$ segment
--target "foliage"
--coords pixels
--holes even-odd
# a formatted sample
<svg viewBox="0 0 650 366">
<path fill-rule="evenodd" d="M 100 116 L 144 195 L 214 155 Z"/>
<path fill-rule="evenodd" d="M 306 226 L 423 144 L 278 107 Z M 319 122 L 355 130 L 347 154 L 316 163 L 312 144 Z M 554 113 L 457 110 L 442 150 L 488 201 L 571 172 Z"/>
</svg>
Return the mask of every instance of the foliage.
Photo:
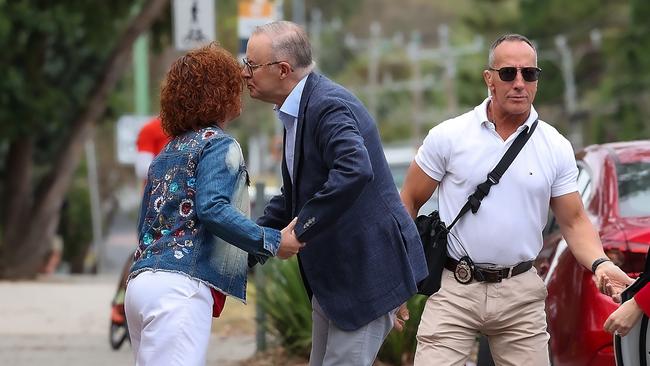
<svg viewBox="0 0 650 366">
<path fill-rule="evenodd" d="M 409 300 L 407 304 L 410 314 L 409 320 L 405 324 L 404 329 L 401 333 L 394 330 L 389 334 L 379 351 L 378 359 L 387 363 L 398 366 L 405 364 L 412 364 L 417 344 L 416 340 L 416 336 L 422 313 L 428 297 L 420 295 L 416 295 Z"/>
<path fill-rule="evenodd" d="M 60 232 L 64 245 L 63 256 L 63 260 L 69 263 L 71 273 L 82 273 L 86 255 L 92 241 L 92 227 L 90 207 L 89 189 L 87 183 L 85 166 L 81 166 L 78 170 L 69 190 L 61 213 Z"/>
<path fill-rule="evenodd" d="M 646 117 L 650 111 L 650 79 L 646 76 L 650 70 L 650 37 L 647 19 L 650 14 L 650 2 L 639 0 L 604 2 L 590 0 L 571 2 L 560 0 L 495 0 L 491 1 L 474 1 L 475 10 L 463 16 L 463 23 L 472 31 L 493 39 L 501 34 L 517 32 L 527 36 L 536 43 L 539 58 L 538 62 L 543 71 L 535 104 L 538 110 L 544 110 L 548 121 L 557 126 L 568 126 L 570 122 L 581 124 L 587 134 L 583 143 L 588 143 L 645 138 L 650 137 L 650 124 Z M 557 44 L 557 36 L 564 36 L 573 58 L 573 67 L 578 109 L 574 114 L 570 114 L 565 101 L 566 81 Z M 601 35 L 601 40 L 592 38 L 595 32 Z M 548 116 L 553 116 L 554 120 L 548 120 Z"/>
<path fill-rule="evenodd" d="M 306 13 L 315 8 L 320 9 L 324 17 L 330 19 L 337 16 L 341 17 L 345 20 L 359 11 L 361 1 L 339 0 L 304 0 Z M 285 19 L 292 19 L 293 0 L 284 0 L 284 5 Z M 306 14 L 307 18 L 310 19 L 310 14 Z"/>
<path fill-rule="evenodd" d="M 295 258 L 286 261 L 272 260 L 262 267 L 256 267 L 259 272 L 263 267 L 264 286 L 257 289 L 260 303 L 267 315 L 267 324 L 271 333 L 275 335 L 285 349 L 291 354 L 304 357 L 309 355 L 311 344 L 311 305 L 306 295 Z M 403 332 L 392 331 L 388 336 L 379 352 L 378 359 L 384 362 L 394 365 L 401 365 L 406 362 L 412 362 L 415 351 L 416 343 L 415 337 L 427 297 L 416 295 L 408 301 L 410 317 L 406 324 Z"/>
<path fill-rule="evenodd" d="M 83 145 L 94 125 L 102 120 L 108 98 L 127 63 L 127 54 L 136 37 L 150 27 L 168 3 L 168 0 L 143 0 L 135 1 L 118 0 L 109 2 L 78 1 L 74 2 L 22 1 L 0 1 L 0 43 L 5 50 L 0 56 L 0 66 L 5 74 L 0 83 L 0 152 L 1 168 L 13 172 L 3 176 L 1 191 L 3 237 L 0 243 L 0 276 L 21 278 L 33 276 L 38 257 L 44 252 L 58 223 L 61 206 L 83 151 Z M 2 245 L 19 239 L 23 241 L 19 247 Z M 19 228 L 17 223 L 25 223 L 25 227 Z"/>
<path fill-rule="evenodd" d="M 650 27 L 647 23 L 647 19 L 650 14 L 650 7 L 647 1 L 631 0 L 629 4 L 629 24 L 616 32 L 612 38 L 605 40 L 604 51 L 608 56 L 609 61 L 605 66 L 603 81 L 596 101 L 609 107 L 599 115 L 595 115 L 596 125 L 592 130 L 596 138 L 606 141 L 646 138 L 650 137 L 650 123 L 647 117 L 650 112 L 650 60 Z"/>
<path fill-rule="evenodd" d="M 124 26 L 132 7 L 132 1 L 123 0 L 108 2 L 83 1 L 79 2 L 11 1 L 0 3 L 0 46 L 4 50 L 0 56 L 0 62 L 5 76 L 0 81 L 0 140 L 15 139 L 28 134 L 44 139 L 52 138 L 53 143 L 60 140 L 51 137 L 60 136 L 69 128 L 69 121 L 84 101 L 115 39 L 115 32 Z"/>
<path fill-rule="evenodd" d="M 273 259 L 262 267 L 256 267 L 256 271 L 263 270 L 264 286 L 257 288 L 260 303 L 267 316 L 269 331 L 279 339 L 282 345 L 290 354 L 307 357 L 311 347 L 311 305 L 305 291 L 298 268 L 296 257 L 282 261 Z"/>
</svg>

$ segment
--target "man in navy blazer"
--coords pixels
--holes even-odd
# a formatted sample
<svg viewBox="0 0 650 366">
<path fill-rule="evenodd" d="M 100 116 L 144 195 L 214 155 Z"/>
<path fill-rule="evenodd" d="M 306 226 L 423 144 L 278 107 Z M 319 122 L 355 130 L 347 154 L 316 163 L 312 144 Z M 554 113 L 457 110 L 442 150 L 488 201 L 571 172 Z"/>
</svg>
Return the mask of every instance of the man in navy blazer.
<svg viewBox="0 0 650 366">
<path fill-rule="evenodd" d="M 283 228 L 296 217 L 295 240 L 304 243 L 298 255 L 302 278 L 312 302 L 313 326 L 310 365 L 371 365 L 384 339 L 392 328 L 396 309 L 416 292 L 416 283 L 428 275 L 422 247 L 416 227 L 402 204 L 384 155 L 377 127 L 372 117 L 357 98 L 341 86 L 314 72 L 309 41 L 303 29 L 291 22 L 281 21 L 257 27 L 248 43 L 242 74 L 252 97 L 275 105 L 275 110 L 285 129 L 282 169 L 283 185 L 281 194 L 273 198 L 258 221 L 260 225 Z"/>
</svg>

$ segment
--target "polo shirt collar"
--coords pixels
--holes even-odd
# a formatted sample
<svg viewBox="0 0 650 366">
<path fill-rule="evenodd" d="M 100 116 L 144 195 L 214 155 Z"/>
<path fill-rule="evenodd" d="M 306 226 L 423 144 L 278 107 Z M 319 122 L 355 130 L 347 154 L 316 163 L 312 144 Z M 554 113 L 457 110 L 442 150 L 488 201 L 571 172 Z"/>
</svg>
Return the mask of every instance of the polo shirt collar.
<svg viewBox="0 0 650 366">
<path fill-rule="evenodd" d="M 486 125 L 490 122 L 487 116 L 487 107 L 491 100 L 491 97 L 487 97 L 480 105 L 475 108 L 475 112 L 477 120 L 480 124 Z M 538 118 L 538 114 L 534 107 L 531 104 L 531 110 L 529 116 L 523 124 L 530 128 L 534 122 Z"/>
</svg>

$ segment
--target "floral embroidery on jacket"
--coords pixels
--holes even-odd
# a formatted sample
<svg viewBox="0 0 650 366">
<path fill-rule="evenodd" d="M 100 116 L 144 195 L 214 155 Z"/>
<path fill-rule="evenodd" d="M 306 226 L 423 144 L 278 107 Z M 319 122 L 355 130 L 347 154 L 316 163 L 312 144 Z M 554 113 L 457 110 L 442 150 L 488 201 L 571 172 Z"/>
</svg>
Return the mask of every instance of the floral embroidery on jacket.
<svg viewBox="0 0 650 366">
<path fill-rule="evenodd" d="M 250 205 L 248 191 L 248 177 L 241 149 L 236 140 L 217 127 L 184 133 L 172 139 L 152 163 L 150 170 L 138 221 L 138 232 L 139 240 L 130 274 L 130 279 L 144 271 L 167 271 L 183 273 L 229 295 L 245 301 L 248 253 L 252 253 L 263 260 L 276 253 L 280 240 L 280 231 L 268 228 L 258 229 L 250 218 Z"/>
<path fill-rule="evenodd" d="M 134 255 L 135 261 L 141 257 L 148 258 L 161 252 L 156 243 L 160 242 L 173 250 L 173 256 L 177 259 L 181 259 L 192 252 L 194 246 L 193 241 L 186 238 L 199 234 L 195 226 L 195 219 L 196 171 L 199 155 L 192 150 L 183 158 L 185 162 L 178 165 L 171 165 L 166 171 L 150 176 L 150 199 L 151 205 L 148 216 L 144 218 L 144 224 L 149 227 L 142 237 Z M 208 128 L 199 133 L 188 133 L 172 140 L 165 148 L 165 152 L 182 151 L 197 148 L 207 140 L 218 136 L 223 133 L 213 128 Z M 168 204 L 175 204 L 177 216 L 164 207 Z"/>
</svg>

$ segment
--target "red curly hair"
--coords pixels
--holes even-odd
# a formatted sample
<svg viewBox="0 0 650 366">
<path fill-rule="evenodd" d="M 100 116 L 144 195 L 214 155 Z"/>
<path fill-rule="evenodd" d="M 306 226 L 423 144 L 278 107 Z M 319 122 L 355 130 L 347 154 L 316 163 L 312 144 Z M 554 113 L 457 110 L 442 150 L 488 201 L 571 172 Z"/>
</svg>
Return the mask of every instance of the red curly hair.
<svg viewBox="0 0 650 366">
<path fill-rule="evenodd" d="M 241 96 L 243 88 L 240 65 L 230 53 L 215 43 L 192 50 L 173 63 L 162 84 L 160 101 L 161 105 L 160 114 L 163 130 L 170 136 L 179 136 L 185 132 L 223 123 L 229 117 L 236 116 L 241 109 Z"/>
</svg>

